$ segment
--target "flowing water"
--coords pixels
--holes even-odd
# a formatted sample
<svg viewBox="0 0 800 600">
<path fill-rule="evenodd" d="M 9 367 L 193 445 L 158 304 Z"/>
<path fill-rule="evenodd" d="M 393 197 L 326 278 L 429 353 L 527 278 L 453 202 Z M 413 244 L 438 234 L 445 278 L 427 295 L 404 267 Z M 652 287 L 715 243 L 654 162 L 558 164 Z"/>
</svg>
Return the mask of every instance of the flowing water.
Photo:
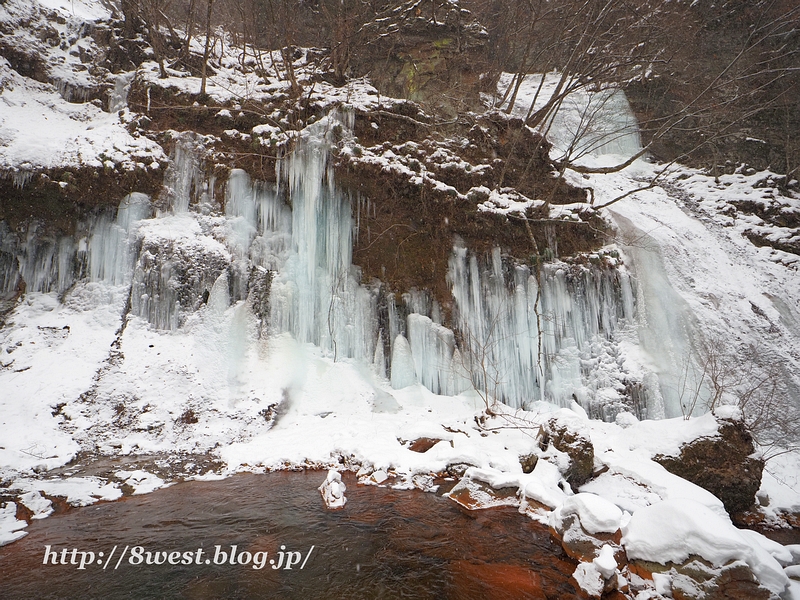
<svg viewBox="0 0 800 600">
<path fill-rule="evenodd" d="M 342 511 L 327 511 L 316 488 L 325 477 L 322 472 L 284 472 L 265 475 L 238 475 L 221 481 L 180 483 L 153 493 L 68 511 L 31 524 L 28 537 L 0 549 L 0 596 L 6 599 L 31 598 L 193 598 L 435 598 L 439 599 L 504 598 L 578 598 L 571 563 L 546 528 L 521 515 L 513 508 L 467 511 L 441 495 L 357 485 L 353 476 L 345 474 L 348 502 Z M 193 563 L 170 565 L 167 553 L 167 564 L 147 564 L 149 552 L 177 552 L 172 561 Z M 61 564 L 63 548 L 69 563 L 76 548 L 76 564 Z M 84 558 L 84 569 L 80 570 L 81 552 L 95 552 L 93 559 Z M 233 546 L 237 564 L 228 564 Z M 117 568 L 116 564 L 126 546 L 128 550 Z M 43 565 L 47 545 L 52 553 Z"/>
</svg>

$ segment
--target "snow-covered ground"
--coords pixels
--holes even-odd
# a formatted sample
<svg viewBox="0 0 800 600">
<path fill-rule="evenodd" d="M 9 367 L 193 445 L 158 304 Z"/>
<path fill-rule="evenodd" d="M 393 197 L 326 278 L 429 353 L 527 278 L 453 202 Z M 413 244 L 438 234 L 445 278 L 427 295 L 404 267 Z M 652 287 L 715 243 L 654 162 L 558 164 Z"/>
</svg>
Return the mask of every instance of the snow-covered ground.
<svg viewBox="0 0 800 600">
<path fill-rule="evenodd" d="M 734 174 L 715 178 L 677 166 L 659 186 L 630 196 L 604 209 L 619 231 L 616 243 L 637 280 L 638 338 L 619 341 L 627 370 L 657 373 L 670 419 L 641 421 L 623 412 L 611 423 L 590 420 L 576 402 L 571 410 L 536 401 L 522 410 L 494 407 L 498 415 L 478 423 L 487 406 L 475 389 L 453 396 L 436 395 L 420 384 L 395 386 L 368 361 L 344 358 L 286 333 L 264 336 L 246 302 L 231 300 L 227 275 L 220 275 L 208 298 L 176 328 L 155 328 L 145 317 L 126 312 L 131 277 L 91 276 L 62 293 L 26 293 L 0 329 L 0 483 L 37 517 L 49 515 L 50 503 L 43 495 L 62 496 L 77 506 L 121 497 L 123 484 L 143 494 L 168 482 L 143 469 L 119 470 L 110 477 L 49 477 L 48 471 L 71 462 L 80 450 L 101 454 L 210 453 L 224 462 L 223 474 L 302 467 L 352 469 L 363 483 L 433 490 L 433 475 L 461 466 L 468 480 L 518 489 L 514 501 L 526 514 L 556 528 L 571 514 L 591 533 L 622 531 L 621 545 L 632 559 L 679 562 L 697 554 L 718 568 L 733 560 L 745 562 L 768 589 L 780 594 L 789 583 L 783 567 L 798 563 L 800 549 L 778 546 L 757 533 L 737 530 L 714 495 L 666 471 L 653 456 L 678 454 L 682 444 L 717 433 L 719 422 L 701 406 L 679 409 L 694 392 L 709 393 L 696 376 L 700 343 L 723 339 L 734 354 L 751 347 L 760 360 L 756 374 L 780 364 L 788 402 L 796 404 L 800 366 L 800 281 L 795 254 L 767 247 L 757 247 L 744 235 L 752 231 L 788 244 L 797 233 L 748 215 L 736 219 L 728 208 L 741 202 L 775 202 L 775 188 L 756 187 L 770 174 Z M 0 67 L 0 166 L 24 172 L 34 168 L 70 165 L 108 166 L 167 161 L 159 145 L 129 133 L 116 113 L 105 113 L 92 104 L 68 104 L 51 85 L 19 76 L 4 60 Z M 240 250 L 234 234 L 240 215 L 212 216 L 175 210 L 167 215 L 128 223 L 129 233 L 156 246 L 178 245 L 204 255 L 233 256 Z M 596 476 L 575 494 L 563 480 L 567 457 L 551 447 L 540 448 L 540 429 L 553 418 L 590 438 L 594 447 Z M 759 495 L 763 511 L 777 524 L 782 512 L 800 512 L 800 456 L 786 452 L 768 461 Z M 603 205 L 654 176 L 659 166 L 640 161 L 620 174 L 584 177 L 568 172 L 571 183 L 595 189 L 594 204 Z M 281 93 L 285 84 L 238 80 L 233 62 L 209 83 L 209 94 L 225 101 Z M 367 81 L 346 89 L 317 84 L 315 101 L 328 108 L 344 100 L 368 109 L 378 101 Z M 592 562 L 581 563 L 575 576 L 586 590 L 616 573 L 608 550 L 601 550 Z M 0 545 L 24 536 L 25 523 L 16 519 L 16 504 L 10 501 L 0 511 Z M 155 63 L 146 63 L 142 73 L 154 83 L 194 92 L 198 80 L 177 73 L 158 81 Z M 97 14 L 94 3 L 48 1 L 46 5 L 78 19 Z M 494 210 L 521 210 L 531 205 L 489 191 Z M 581 159 L 609 164 L 621 147 L 592 143 L 602 150 Z M 532 96 L 539 80 L 532 78 L 520 91 L 518 112 Z M 438 441 L 426 452 L 412 451 L 410 443 L 423 437 Z M 567 117 L 554 124 L 554 135 L 568 135 L 575 124 Z M 524 473 L 519 457 L 533 454 L 540 459 L 531 473 Z M 800 211 L 796 196 L 783 196 L 781 210 Z M 717 415 L 737 416 L 737 409 L 726 406 Z M 621 106 L 617 96 L 601 103 Z M 0 10 L 18 6 L 10 0 Z"/>
</svg>

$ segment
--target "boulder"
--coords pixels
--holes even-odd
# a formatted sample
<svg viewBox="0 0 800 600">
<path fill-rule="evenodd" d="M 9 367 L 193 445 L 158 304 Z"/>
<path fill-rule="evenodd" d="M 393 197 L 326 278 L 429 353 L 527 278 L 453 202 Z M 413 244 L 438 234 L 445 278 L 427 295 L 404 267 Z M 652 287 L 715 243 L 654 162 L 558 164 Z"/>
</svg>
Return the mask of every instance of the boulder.
<svg viewBox="0 0 800 600">
<path fill-rule="evenodd" d="M 653 459 L 664 466 L 668 471 L 693 483 L 709 491 L 720 499 L 728 513 L 733 514 L 748 510 L 755 502 L 756 493 L 760 487 L 764 461 L 751 456 L 755 450 L 752 438 L 745 425 L 741 420 L 731 419 L 719 419 L 720 424 L 718 436 L 700 438 L 682 446 L 678 457 L 658 455 Z"/>
<path fill-rule="evenodd" d="M 550 444 L 557 450 L 566 454 L 570 460 L 570 464 L 564 473 L 564 478 L 575 491 L 592 477 L 594 464 L 594 449 L 591 441 L 585 433 L 581 431 L 571 423 L 562 419 L 552 418 L 548 422 L 540 439 L 540 448 L 545 451 Z"/>
</svg>

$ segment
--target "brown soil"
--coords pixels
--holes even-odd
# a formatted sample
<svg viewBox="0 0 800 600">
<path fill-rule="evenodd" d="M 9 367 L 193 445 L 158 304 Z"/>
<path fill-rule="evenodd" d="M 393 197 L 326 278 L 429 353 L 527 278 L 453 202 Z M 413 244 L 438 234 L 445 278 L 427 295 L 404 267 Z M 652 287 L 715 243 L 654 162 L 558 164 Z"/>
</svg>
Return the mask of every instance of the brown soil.
<svg viewBox="0 0 800 600">
<path fill-rule="evenodd" d="M 6 221 L 12 230 L 32 219 L 43 221 L 49 229 L 67 234 L 73 233 L 77 223 L 86 211 L 98 207 L 117 206 L 122 198 L 130 192 L 140 192 L 152 195 L 158 192 L 162 186 L 163 169 L 137 169 L 130 171 L 85 167 L 48 169 L 38 173 L 22 187 L 15 186 L 11 177 L 0 177 L 0 221 Z"/>
</svg>

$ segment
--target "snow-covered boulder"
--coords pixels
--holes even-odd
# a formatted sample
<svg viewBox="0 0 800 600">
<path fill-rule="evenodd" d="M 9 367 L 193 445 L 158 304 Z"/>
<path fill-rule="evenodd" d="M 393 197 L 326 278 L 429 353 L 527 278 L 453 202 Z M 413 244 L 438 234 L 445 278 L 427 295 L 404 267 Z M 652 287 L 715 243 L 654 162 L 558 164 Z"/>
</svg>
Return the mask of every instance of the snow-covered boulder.
<svg viewBox="0 0 800 600">
<path fill-rule="evenodd" d="M 556 530 L 562 529 L 565 521 L 570 515 L 577 515 L 581 525 L 589 534 L 609 533 L 613 534 L 619 529 L 622 521 L 623 513 L 617 506 L 595 494 L 589 493 L 579 493 L 566 499 L 560 508 L 552 512 L 551 523 Z"/>
<path fill-rule="evenodd" d="M 318 488 L 327 508 L 332 509 L 339 509 L 344 507 L 347 501 L 345 495 L 346 487 L 342 480 L 340 473 L 334 469 L 330 469 L 325 480 Z"/>
<path fill-rule="evenodd" d="M 564 473 L 564 477 L 571 486 L 576 490 L 591 478 L 594 465 L 594 449 L 589 435 L 584 425 L 584 418 L 566 410 L 561 410 L 556 417 L 550 418 L 545 427 L 545 433 L 540 442 L 542 449 L 546 450 L 549 444 L 555 449 L 566 454 L 569 458 L 569 464 Z"/>
<path fill-rule="evenodd" d="M 653 458 L 669 471 L 709 491 L 722 501 L 727 511 L 731 514 L 748 510 L 755 502 L 756 492 L 760 489 L 764 460 L 751 457 L 755 451 L 751 434 L 747 430 L 739 411 L 733 413 L 729 410 L 725 414 L 733 418 L 716 418 L 719 424 L 718 435 L 711 437 L 704 437 L 691 441 L 681 447 L 679 456 L 657 456 Z M 733 407 L 721 407 L 728 410 Z"/>
<path fill-rule="evenodd" d="M 638 560 L 665 565 L 683 565 L 698 558 L 720 573 L 727 567 L 746 565 L 760 584 L 774 594 L 782 594 L 789 582 L 781 566 L 771 554 L 758 545 L 753 545 L 732 523 L 700 503 L 689 500 L 668 500 L 637 510 L 622 530 L 623 534 L 621 542 L 630 561 Z M 710 587 L 720 587 L 712 570 L 708 579 Z M 752 587 L 752 597 L 758 597 L 757 589 Z M 740 582 L 747 578 L 738 575 Z"/>
<path fill-rule="evenodd" d="M 623 513 L 618 507 L 597 495 L 589 493 L 580 493 L 566 498 L 563 503 L 550 514 L 550 525 L 553 533 L 561 539 L 562 545 L 567 554 L 578 560 L 590 562 L 599 555 L 601 548 L 610 543 L 619 543 L 619 531 L 623 518 Z"/>
</svg>

